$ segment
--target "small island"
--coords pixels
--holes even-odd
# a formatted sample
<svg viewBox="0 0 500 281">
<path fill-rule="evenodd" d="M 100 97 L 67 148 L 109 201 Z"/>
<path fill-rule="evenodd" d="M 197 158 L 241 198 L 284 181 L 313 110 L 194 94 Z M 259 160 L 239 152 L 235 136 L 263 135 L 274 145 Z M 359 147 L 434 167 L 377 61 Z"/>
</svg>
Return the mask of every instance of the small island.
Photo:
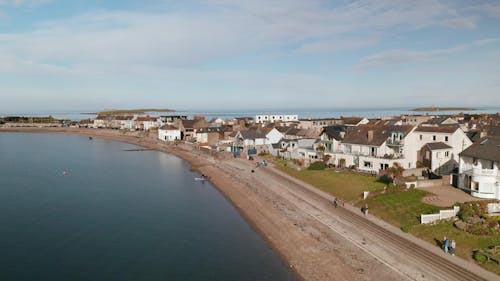
<svg viewBox="0 0 500 281">
<path fill-rule="evenodd" d="M 428 111 L 471 111 L 478 110 L 474 108 L 458 107 L 420 107 L 418 108 L 412 109 L 411 111 L 427 112 Z"/>
<path fill-rule="evenodd" d="M 126 115 L 139 114 L 137 115 L 145 114 L 151 112 L 175 112 L 175 110 L 169 109 L 160 109 L 148 108 L 146 109 L 131 109 L 111 110 L 103 111 L 92 113 L 81 113 L 84 114 L 105 115 Z"/>
</svg>

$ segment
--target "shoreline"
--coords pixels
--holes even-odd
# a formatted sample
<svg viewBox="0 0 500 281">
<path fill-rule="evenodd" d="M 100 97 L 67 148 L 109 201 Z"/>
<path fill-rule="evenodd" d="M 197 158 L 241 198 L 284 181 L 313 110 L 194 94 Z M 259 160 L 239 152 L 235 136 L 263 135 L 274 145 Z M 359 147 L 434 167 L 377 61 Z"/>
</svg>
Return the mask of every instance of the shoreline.
<svg viewBox="0 0 500 281">
<path fill-rule="evenodd" d="M 348 205 L 338 209 L 332 207 L 333 197 L 274 168 L 256 168 L 255 162 L 244 159 L 233 158 L 231 154 L 212 153 L 185 143 L 169 144 L 159 140 L 154 132 L 124 132 L 116 130 L 67 128 L 35 128 L 0 128 L 0 132 L 27 133 L 54 133 L 84 136 L 129 143 L 138 146 L 171 154 L 188 162 L 192 170 L 209 176 L 211 184 L 222 193 L 256 232 L 267 242 L 269 246 L 280 258 L 297 280 L 423 280 L 433 280 L 443 278 L 460 280 L 464 275 L 469 276 L 469 280 L 495 280 L 497 276 L 465 260 L 453 258 L 443 253 L 441 249 L 429 243 L 407 234 L 372 215 L 364 216 L 360 214 L 358 209 Z M 454 270 L 442 270 L 450 267 Z"/>
<path fill-rule="evenodd" d="M 210 176 L 209 182 L 217 189 L 224 198 L 230 202 L 240 215 L 250 226 L 254 230 L 264 239 L 272 251 L 278 256 L 285 267 L 287 267 L 297 280 L 310 280 L 298 272 L 295 267 L 290 266 L 290 261 L 282 250 L 270 239 L 265 231 L 252 219 L 247 210 L 245 210 L 230 196 L 226 193 L 224 188 L 214 182 L 211 173 L 202 167 L 208 163 L 202 163 L 205 159 L 197 158 L 193 151 L 189 152 L 184 150 L 176 149 L 167 144 L 163 146 L 156 145 L 152 142 L 140 142 L 144 138 L 135 134 L 122 134 L 114 130 L 99 130 L 94 132 L 95 129 L 81 129 L 71 130 L 71 128 L 32 128 L 0 128 L 0 133 L 29 133 L 52 134 L 71 135 L 86 136 L 105 140 L 123 142 L 142 147 L 148 150 L 153 150 L 173 155 L 180 158 L 188 163 L 191 171 L 194 171 L 200 174 L 206 174 Z M 199 156 L 205 152 L 199 152 Z"/>
</svg>

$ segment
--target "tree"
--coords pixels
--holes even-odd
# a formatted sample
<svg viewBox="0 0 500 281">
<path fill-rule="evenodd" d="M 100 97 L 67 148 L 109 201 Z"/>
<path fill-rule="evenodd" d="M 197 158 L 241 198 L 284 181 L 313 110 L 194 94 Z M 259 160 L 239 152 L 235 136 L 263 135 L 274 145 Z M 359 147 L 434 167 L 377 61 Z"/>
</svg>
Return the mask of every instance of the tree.
<svg viewBox="0 0 500 281">
<path fill-rule="evenodd" d="M 388 170 L 388 173 L 394 178 L 396 178 L 402 176 L 404 170 L 405 169 L 398 164 L 400 163 L 395 162 L 392 167 L 391 166 Z"/>
</svg>

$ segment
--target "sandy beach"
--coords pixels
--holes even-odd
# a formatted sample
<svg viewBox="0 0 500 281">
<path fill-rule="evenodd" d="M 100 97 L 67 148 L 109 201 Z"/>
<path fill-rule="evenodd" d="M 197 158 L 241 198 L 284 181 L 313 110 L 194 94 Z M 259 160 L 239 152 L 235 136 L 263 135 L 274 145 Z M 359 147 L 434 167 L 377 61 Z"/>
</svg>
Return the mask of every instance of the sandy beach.
<svg viewBox="0 0 500 281">
<path fill-rule="evenodd" d="M 475 265 L 459 260 L 452 260 L 430 245 L 411 236 L 405 236 L 383 222 L 372 217 L 368 220 L 359 216 L 350 205 L 343 208 L 334 208 L 326 195 L 314 191 L 311 187 L 287 176 L 272 167 L 256 168 L 254 162 L 243 159 L 234 159 L 229 155 L 225 156 L 209 153 L 187 144 L 168 144 L 157 139 L 155 133 L 133 132 L 124 132 L 113 130 L 62 128 L 0 128 L 0 132 L 18 132 L 74 134 L 129 143 L 175 155 L 189 162 L 194 170 L 209 176 L 211 182 L 231 201 L 241 214 L 269 243 L 300 280 L 434 280 L 447 276 L 442 274 L 454 274 L 465 277 L 454 280 L 471 280 L 464 273 L 458 272 L 446 273 L 441 263 L 451 266 L 467 266 L 486 277 L 476 280 L 487 280 L 494 276 L 477 269 Z M 407 243 L 406 238 L 412 246 L 418 247 L 418 251 L 409 247 L 408 250 L 401 246 Z M 387 230 L 389 234 L 379 234 L 382 227 Z M 419 256 L 420 249 L 426 253 Z"/>
</svg>

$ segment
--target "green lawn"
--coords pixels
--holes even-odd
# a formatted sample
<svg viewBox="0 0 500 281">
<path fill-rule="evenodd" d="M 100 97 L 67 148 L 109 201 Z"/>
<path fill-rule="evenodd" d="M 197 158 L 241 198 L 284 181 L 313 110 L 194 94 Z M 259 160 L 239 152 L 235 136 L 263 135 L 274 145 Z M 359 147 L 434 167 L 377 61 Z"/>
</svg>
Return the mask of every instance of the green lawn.
<svg viewBox="0 0 500 281">
<path fill-rule="evenodd" d="M 299 171 L 278 163 L 277 167 L 289 174 L 322 190 L 331 194 L 336 197 L 341 198 L 347 202 L 354 203 L 359 203 L 362 199 L 362 193 L 365 191 L 370 191 L 383 190 L 385 185 L 385 184 L 377 182 L 377 178 L 369 175 L 336 172 L 331 170 L 323 170 L 319 171 L 305 170 Z"/>
<path fill-rule="evenodd" d="M 413 227 L 412 234 L 437 246 L 439 245 L 437 241 L 442 241 L 444 236 L 447 236 L 450 240 L 454 239 L 457 242 L 456 255 L 472 261 L 473 249 L 486 249 L 491 246 L 496 245 L 500 245 L 500 236 L 498 235 L 482 236 L 469 234 L 454 227 L 452 222 L 443 222 L 435 225 L 420 225 Z M 490 263 L 481 265 L 485 268 L 500 275 L 500 267 L 490 261 Z"/>
<path fill-rule="evenodd" d="M 427 193 L 423 191 L 414 189 L 412 190 L 407 190 L 399 192 L 385 194 L 370 198 L 366 201 L 369 207 L 371 213 L 388 222 L 396 226 L 401 227 L 407 225 L 416 225 L 420 224 L 420 214 L 430 214 L 439 212 L 440 208 L 422 203 L 421 200 Z"/>
<path fill-rule="evenodd" d="M 500 244 L 500 236 L 484 236 L 472 235 L 455 228 L 452 222 L 444 222 L 433 225 L 420 225 L 420 214 L 426 214 L 437 213 L 441 208 L 423 203 L 421 200 L 427 193 L 418 189 L 389 192 L 372 197 L 365 201 L 360 198 L 363 191 L 378 191 L 383 190 L 385 185 L 378 182 L 375 177 L 361 174 L 335 172 L 331 170 L 314 171 L 308 170 L 299 171 L 285 165 L 285 161 L 274 161 L 280 169 L 293 176 L 335 196 L 359 206 L 368 203 L 370 213 L 398 227 L 411 226 L 408 230 L 414 235 L 433 244 L 437 247 L 445 235 L 450 239 L 455 239 L 457 243 L 457 250 L 456 255 L 472 261 L 473 249 L 486 249 L 491 246 Z M 500 267 L 491 262 L 480 266 L 500 275 Z"/>
</svg>

